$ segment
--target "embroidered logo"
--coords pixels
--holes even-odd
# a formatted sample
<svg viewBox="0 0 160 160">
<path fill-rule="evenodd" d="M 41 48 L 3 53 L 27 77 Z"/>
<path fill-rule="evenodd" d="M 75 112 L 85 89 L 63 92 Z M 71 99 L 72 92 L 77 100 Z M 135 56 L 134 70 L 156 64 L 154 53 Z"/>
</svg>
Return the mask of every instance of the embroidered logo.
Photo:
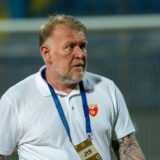
<svg viewBox="0 0 160 160">
<path fill-rule="evenodd" d="M 89 114 L 94 117 L 97 115 L 98 111 L 98 105 L 96 104 L 89 104 L 88 106 Z"/>
</svg>

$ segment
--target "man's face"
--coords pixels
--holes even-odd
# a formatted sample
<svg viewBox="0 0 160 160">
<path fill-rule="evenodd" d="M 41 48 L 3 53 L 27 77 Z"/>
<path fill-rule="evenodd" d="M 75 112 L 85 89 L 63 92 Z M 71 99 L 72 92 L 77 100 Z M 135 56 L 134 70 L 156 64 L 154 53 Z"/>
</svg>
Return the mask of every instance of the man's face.
<svg viewBox="0 0 160 160">
<path fill-rule="evenodd" d="M 51 71 L 52 71 L 53 76 L 55 76 L 68 83 L 75 83 L 79 82 L 82 78 L 86 69 L 86 53 L 87 55 L 86 48 L 87 42 L 85 34 L 81 31 L 78 31 L 74 29 L 66 27 L 67 26 L 61 25 L 57 25 L 52 35 L 49 39 L 48 48 L 49 46 L 51 57 L 51 62 L 49 66 Z"/>
</svg>

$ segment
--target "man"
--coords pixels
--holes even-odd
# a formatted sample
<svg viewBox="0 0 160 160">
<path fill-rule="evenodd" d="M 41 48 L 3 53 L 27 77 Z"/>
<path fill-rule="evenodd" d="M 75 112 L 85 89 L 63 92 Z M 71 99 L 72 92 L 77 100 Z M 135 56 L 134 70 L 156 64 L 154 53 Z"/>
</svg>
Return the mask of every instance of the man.
<svg viewBox="0 0 160 160">
<path fill-rule="evenodd" d="M 74 17 L 63 15 L 56 16 L 50 16 L 48 20 L 40 29 L 40 52 L 45 62 L 45 66 L 41 68 L 39 72 L 29 77 L 10 88 L 2 97 L 0 101 L 0 115 L 1 119 L 0 124 L 0 160 L 4 160 L 7 155 L 10 155 L 16 147 L 20 160 L 63 160 L 98 159 L 111 160 L 110 152 L 112 147 L 116 154 L 118 160 L 145 160 L 144 156 L 134 135 L 135 130 L 130 118 L 125 102 L 121 93 L 114 83 L 110 80 L 101 76 L 92 73 L 86 72 L 87 45 L 86 30 L 85 26 Z"/>
</svg>

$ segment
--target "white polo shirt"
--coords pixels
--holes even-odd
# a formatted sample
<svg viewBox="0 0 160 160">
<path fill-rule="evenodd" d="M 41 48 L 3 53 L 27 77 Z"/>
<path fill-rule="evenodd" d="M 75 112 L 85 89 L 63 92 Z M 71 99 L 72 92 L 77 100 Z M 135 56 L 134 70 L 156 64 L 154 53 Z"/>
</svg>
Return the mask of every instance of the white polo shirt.
<svg viewBox="0 0 160 160">
<path fill-rule="evenodd" d="M 10 88 L 2 97 L 0 101 L 0 155 L 9 155 L 17 148 L 20 160 L 81 160 L 70 141 L 66 131 L 62 123 L 56 108 L 47 84 L 40 74 L 45 67 L 42 67 L 39 72 L 29 77 Z M 134 127 L 131 121 L 125 102 L 121 93 L 112 81 L 101 76 L 87 72 L 83 78 L 83 82 L 86 93 L 89 109 L 92 133 L 93 133 L 92 141 L 98 151 L 104 160 L 110 160 L 110 154 L 111 140 L 114 138 L 121 138 L 135 131 Z M 78 85 L 69 95 L 59 91 L 56 91 L 57 94 L 64 111 L 69 127 L 73 144 L 76 145 L 87 139 L 85 120 L 79 88 Z"/>
</svg>

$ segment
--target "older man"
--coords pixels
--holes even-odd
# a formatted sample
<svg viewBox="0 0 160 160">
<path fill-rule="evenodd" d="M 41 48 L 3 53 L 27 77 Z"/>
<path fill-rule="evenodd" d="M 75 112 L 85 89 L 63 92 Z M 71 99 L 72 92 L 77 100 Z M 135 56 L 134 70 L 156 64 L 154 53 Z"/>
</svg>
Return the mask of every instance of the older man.
<svg viewBox="0 0 160 160">
<path fill-rule="evenodd" d="M 41 26 L 39 35 L 40 37 L 40 52 L 44 60 L 45 64 L 37 73 L 32 75 L 10 88 L 2 97 L 0 101 L 0 160 L 4 160 L 6 156 L 11 154 L 17 148 L 18 154 L 20 160 L 94 160 L 111 160 L 110 151 L 112 146 L 119 160 L 144 160 L 144 156 L 140 148 L 134 135 L 135 130 L 130 118 L 125 102 L 121 93 L 114 83 L 110 80 L 104 77 L 92 73 L 86 72 L 87 46 L 86 27 L 74 17 L 65 15 L 57 15 L 55 16 L 50 16 L 46 23 Z"/>
</svg>

